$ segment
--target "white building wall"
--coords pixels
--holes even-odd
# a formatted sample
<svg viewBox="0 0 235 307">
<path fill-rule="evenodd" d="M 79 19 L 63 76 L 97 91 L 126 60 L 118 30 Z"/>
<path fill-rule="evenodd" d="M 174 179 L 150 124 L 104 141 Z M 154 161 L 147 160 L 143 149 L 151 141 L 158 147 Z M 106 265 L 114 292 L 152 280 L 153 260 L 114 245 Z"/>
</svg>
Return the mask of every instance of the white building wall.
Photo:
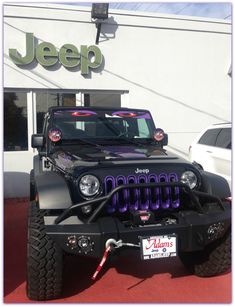
<svg viewBox="0 0 235 307">
<path fill-rule="evenodd" d="M 35 89 L 40 88 L 61 89 L 129 90 L 128 107 L 146 108 L 150 110 L 158 127 L 162 127 L 169 135 L 169 147 L 187 156 L 188 147 L 195 136 L 206 126 L 220 122 L 231 121 L 231 78 L 227 75 L 231 62 L 231 27 L 230 22 L 212 19 L 172 16 L 174 15 L 145 14 L 122 11 L 110 11 L 109 20 L 102 25 L 102 32 L 99 45 L 104 58 L 104 65 L 86 77 L 82 76 L 79 68 L 68 70 L 59 64 L 52 68 L 45 68 L 38 64 L 22 68 L 16 66 L 9 57 L 8 52 L 9 48 L 16 48 L 23 56 L 25 52 L 25 32 L 33 32 L 39 43 L 43 41 L 54 43 L 58 51 L 64 43 L 70 43 L 80 48 L 80 45 L 95 45 L 96 29 L 95 24 L 91 22 L 90 9 L 60 5 L 46 4 L 4 5 L 4 88 L 20 88 Z M 5 166 L 6 172 L 9 168 L 16 170 L 16 165 L 9 166 L 8 159 L 9 153 L 5 153 Z M 28 171 L 29 167 L 22 165 Z"/>
</svg>

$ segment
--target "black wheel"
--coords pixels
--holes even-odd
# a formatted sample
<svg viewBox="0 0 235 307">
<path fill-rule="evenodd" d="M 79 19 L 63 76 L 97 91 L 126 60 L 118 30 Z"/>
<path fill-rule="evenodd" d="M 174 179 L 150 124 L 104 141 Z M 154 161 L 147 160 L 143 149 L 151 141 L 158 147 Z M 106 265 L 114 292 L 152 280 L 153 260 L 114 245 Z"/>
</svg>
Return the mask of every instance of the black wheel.
<svg viewBox="0 0 235 307">
<path fill-rule="evenodd" d="M 208 246 L 205 250 L 198 252 L 186 253 L 180 253 L 179 256 L 183 264 L 193 273 L 198 276 L 203 277 L 215 276 L 223 273 L 227 271 L 231 268 L 231 231 L 222 238 Z"/>
<path fill-rule="evenodd" d="M 40 210 L 35 202 L 31 202 L 29 207 L 28 226 L 27 260 L 27 296 L 33 300 L 48 300 L 57 298 L 61 295 L 62 287 L 63 254 L 61 249 L 57 245 L 45 232 L 44 219 L 43 220 L 44 213 Z"/>
</svg>

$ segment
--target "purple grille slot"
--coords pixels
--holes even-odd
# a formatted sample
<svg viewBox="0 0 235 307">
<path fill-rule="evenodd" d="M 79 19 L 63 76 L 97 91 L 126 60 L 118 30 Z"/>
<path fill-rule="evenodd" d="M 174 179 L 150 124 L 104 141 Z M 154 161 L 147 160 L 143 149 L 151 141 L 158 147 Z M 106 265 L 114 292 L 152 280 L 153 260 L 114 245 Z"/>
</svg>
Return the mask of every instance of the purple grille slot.
<svg viewBox="0 0 235 307">
<path fill-rule="evenodd" d="M 115 178 L 112 176 L 108 176 L 105 178 L 105 182 L 104 189 L 106 195 L 112 191 L 115 187 Z M 117 194 L 114 194 L 110 203 L 108 204 L 107 209 L 108 213 L 112 213 L 116 211 L 117 199 Z"/>
<path fill-rule="evenodd" d="M 164 209 L 166 209 L 170 207 L 170 188 L 168 187 L 163 187 L 160 189 L 161 193 L 161 207 Z M 159 177 L 159 182 L 168 182 L 168 178 L 166 174 L 160 174 Z"/>
<path fill-rule="evenodd" d="M 139 205 L 138 203 L 139 201 L 139 197 L 140 193 L 138 189 L 137 188 L 135 189 L 130 190 L 130 203 L 129 208 L 132 210 L 138 210 Z M 129 184 L 134 184 L 138 183 L 137 180 L 136 176 L 132 175 L 128 176 L 128 180 L 127 178 Z"/>
<path fill-rule="evenodd" d="M 118 207 L 119 212 L 123 213 L 123 212 L 127 211 L 128 207 L 128 193 L 127 189 L 123 189 L 117 193 L 117 197 Z M 127 178 L 121 175 L 116 178 L 116 182 L 117 186 L 119 186 L 127 183 L 126 179 Z"/>
<path fill-rule="evenodd" d="M 172 187 L 171 198 L 172 202 L 171 206 L 174 208 L 178 208 L 180 204 L 179 195 L 179 188 L 177 187 L 173 188 Z M 178 182 L 178 176 L 176 174 L 172 173 L 170 174 L 169 175 L 169 181 L 172 182 Z"/>
<path fill-rule="evenodd" d="M 149 188 L 144 188 L 146 189 L 142 189 L 142 193 L 140 193 L 140 209 L 143 210 L 147 210 L 149 207 Z M 147 180 L 147 176 L 145 175 L 140 175 L 138 178 L 139 183 L 145 183 L 149 182 Z"/>
<path fill-rule="evenodd" d="M 160 189 L 158 188 L 151 188 L 150 191 L 151 196 L 150 201 L 150 208 L 154 210 L 158 209 L 160 205 Z M 148 182 L 152 182 L 157 183 L 158 181 L 157 176 L 154 174 L 150 174 L 148 178 Z"/>
</svg>

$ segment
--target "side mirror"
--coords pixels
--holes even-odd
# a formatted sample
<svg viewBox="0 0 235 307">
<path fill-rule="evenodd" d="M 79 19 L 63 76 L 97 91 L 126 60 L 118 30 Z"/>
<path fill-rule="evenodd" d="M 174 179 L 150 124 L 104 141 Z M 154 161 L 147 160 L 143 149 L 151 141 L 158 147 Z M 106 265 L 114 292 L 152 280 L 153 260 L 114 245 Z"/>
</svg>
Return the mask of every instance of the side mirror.
<svg viewBox="0 0 235 307">
<path fill-rule="evenodd" d="M 44 138 L 43 134 L 33 134 L 31 138 L 31 147 L 34 148 L 39 148 L 43 147 L 44 143 Z"/>
</svg>

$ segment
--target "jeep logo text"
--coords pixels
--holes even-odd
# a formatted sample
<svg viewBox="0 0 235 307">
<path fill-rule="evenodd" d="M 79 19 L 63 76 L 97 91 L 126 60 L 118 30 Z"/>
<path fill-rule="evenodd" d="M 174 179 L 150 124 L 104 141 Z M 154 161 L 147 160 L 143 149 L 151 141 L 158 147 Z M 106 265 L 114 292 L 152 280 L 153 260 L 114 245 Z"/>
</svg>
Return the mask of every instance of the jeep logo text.
<svg viewBox="0 0 235 307">
<path fill-rule="evenodd" d="M 94 69 L 99 67 L 102 63 L 102 55 L 100 50 L 97 46 L 91 45 L 92 46 L 81 45 L 79 52 L 77 47 L 71 44 L 65 44 L 57 51 L 56 47 L 51 43 L 47 42 L 43 42 L 36 46 L 35 45 L 35 39 L 33 33 L 26 33 L 26 55 L 22 57 L 16 49 L 9 49 L 9 55 L 13 62 L 17 65 L 27 65 L 31 63 L 36 59 L 41 65 L 45 67 L 49 67 L 55 65 L 59 61 L 64 67 L 68 68 L 72 68 L 80 65 L 81 69 L 81 74 L 84 75 L 88 74 L 90 68 Z"/>
<path fill-rule="evenodd" d="M 137 168 L 135 171 L 136 174 L 148 174 L 149 173 L 149 169 L 141 169 Z"/>
</svg>

